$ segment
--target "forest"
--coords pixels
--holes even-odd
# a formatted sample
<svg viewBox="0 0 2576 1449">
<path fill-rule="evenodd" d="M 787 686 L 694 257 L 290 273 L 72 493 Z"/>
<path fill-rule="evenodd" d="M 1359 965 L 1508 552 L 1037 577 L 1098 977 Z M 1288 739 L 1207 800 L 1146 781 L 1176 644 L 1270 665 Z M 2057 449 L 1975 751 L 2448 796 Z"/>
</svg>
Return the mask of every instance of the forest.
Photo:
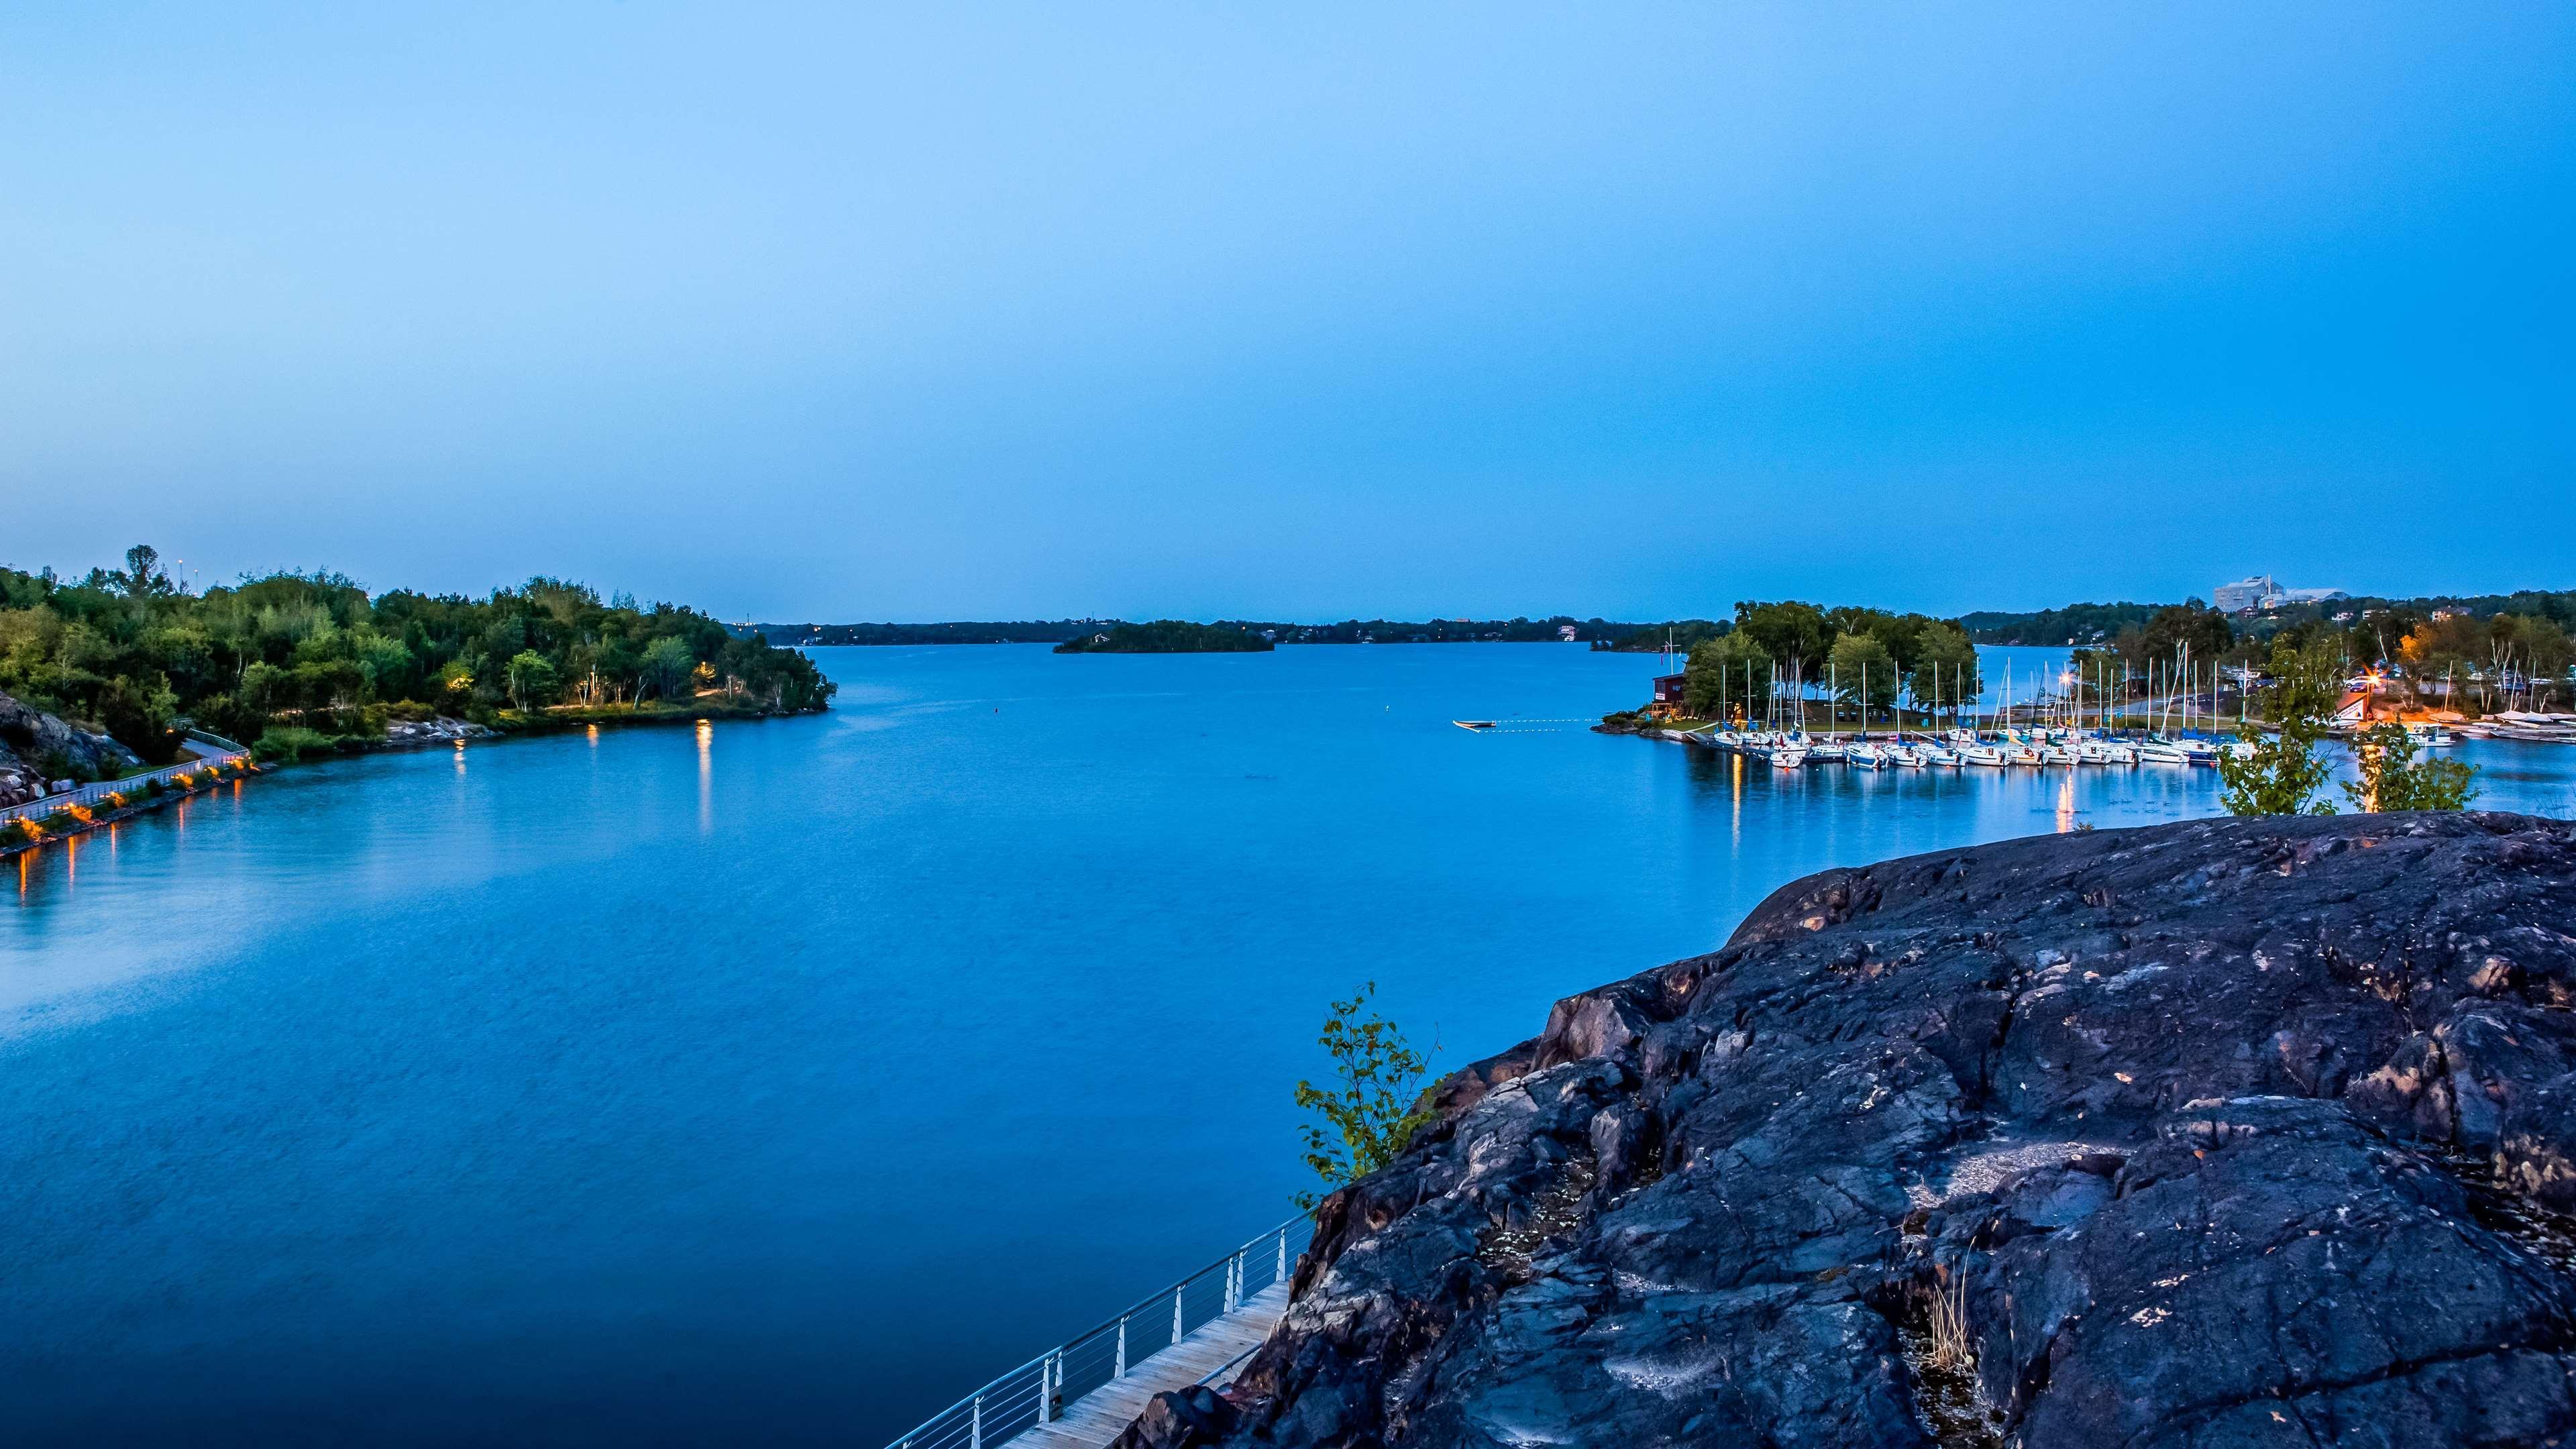
<svg viewBox="0 0 2576 1449">
<path fill-rule="evenodd" d="M 680 711 L 800 712 L 824 708 L 835 689 L 801 653 L 734 636 L 707 614 L 668 602 L 642 607 L 623 594 L 605 602 L 587 585 L 542 577 L 477 598 L 396 590 L 375 595 L 336 572 L 274 573 L 192 593 L 177 585 L 148 544 L 127 550 L 124 569 L 94 569 L 78 580 L 0 567 L 0 692 L 115 738 L 151 764 L 173 760 L 189 726 L 250 743 L 271 758 L 382 741 L 388 721 L 447 715 L 503 728 Z"/>
</svg>

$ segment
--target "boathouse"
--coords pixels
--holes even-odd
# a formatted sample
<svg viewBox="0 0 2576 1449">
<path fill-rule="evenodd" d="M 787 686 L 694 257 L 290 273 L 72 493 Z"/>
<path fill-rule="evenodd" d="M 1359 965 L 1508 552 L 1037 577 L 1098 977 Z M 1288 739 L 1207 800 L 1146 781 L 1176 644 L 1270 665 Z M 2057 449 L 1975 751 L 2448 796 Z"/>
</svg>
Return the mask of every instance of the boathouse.
<svg viewBox="0 0 2576 1449">
<path fill-rule="evenodd" d="M 1668 720 L 1682 716 L 1684 705 L 1684 674 L 1677 673 L 1658 677 L 1653 680 L 1653 696 L 1647 712 L 1653 719 Z"/>
</svg>

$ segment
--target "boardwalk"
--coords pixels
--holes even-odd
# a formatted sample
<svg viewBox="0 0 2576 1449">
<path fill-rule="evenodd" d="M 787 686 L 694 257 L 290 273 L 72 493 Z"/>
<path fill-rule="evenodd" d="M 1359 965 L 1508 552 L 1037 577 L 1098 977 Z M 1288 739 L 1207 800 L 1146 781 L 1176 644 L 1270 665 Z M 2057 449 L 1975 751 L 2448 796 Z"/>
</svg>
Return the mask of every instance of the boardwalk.
<svg viewBox="0 0 2576 1449">
<path fill-rule="evenodd" d="M 1178 1344 L 1170 1345 L 1132 1365 L 1126 1377 L 1107 1383 L 1066 1405 L 1060 1420 L 1022 1429 L 1007 1442 L 1030 1449 L 1103 1449 L 1130 1425 L 1155 1393 L 1205 1382 L 1222 1388 L 1282 1316 L 1287 1303 L 1287 1286 L 1280 1282 L 1248 1297 L 1240 1307 L 1189 1332 Z"/>
</svg>

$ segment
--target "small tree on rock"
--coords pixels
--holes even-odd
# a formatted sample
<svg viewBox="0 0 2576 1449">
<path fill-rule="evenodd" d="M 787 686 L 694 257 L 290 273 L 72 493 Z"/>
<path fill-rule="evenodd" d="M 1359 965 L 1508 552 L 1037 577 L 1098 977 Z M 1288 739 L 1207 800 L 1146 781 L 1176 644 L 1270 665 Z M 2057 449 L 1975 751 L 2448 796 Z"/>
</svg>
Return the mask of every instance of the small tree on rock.
<svg viewBox="0 0 2576 1449">
<path fill-rule="evenodd" d="M 2321 639 L 2303 649 L 2286 640 L 2276 643 L 2266 670 L 2269 679 L 2261 696 L 2261 708 L 2279 732 L 2266 738 L 2251 721 L 2240 732 L 2240 739 L 2252 746 L 2248 758 L 2222 752 L 2218 764 L 2225 789 L 2223 804 L 2234 815 L 2333 814 L 2336 807 L 2317 797 L 2329 778 L 2329 765 L 2315 754 L 2315 744 L 2324 736 L 2341 694 L 2345 660 L 2333 641 Z"/>
<path fill-rule="evenodd" d="M 2399 722 L 2382 722 L 2354 737 L 2353 746 L 2359 779 L 2343 784 L 2342 791 L 2359 811 L 2462 810 L 2477 793 L 2474 768 L 2462 762 L 2418 757 L 2422 746 Z"/>
<path fill-rule="evenodd" d="M 1319 1041 L 1333 1059 L 1337 1083 L 1328 1090 L 1301 1079 L 1295 1090 L 1296 1104 L 1322 1119 L 1304 1126 L 1306 1164 L 1326 1183 L 1328 1191 L 1388 1165 L 1437 1114 L 1420 1100 L 1429 1062 L 1412 1049 L 1399 1028 L 1369 1008 L 1376 988 L 1372 981 L 1347 1000 L 1333 1002 Z M 1319 1194 L 1300 1194 L 1299 1206 L 1311 1210 L 1317 1205 Z"/>
</svg>

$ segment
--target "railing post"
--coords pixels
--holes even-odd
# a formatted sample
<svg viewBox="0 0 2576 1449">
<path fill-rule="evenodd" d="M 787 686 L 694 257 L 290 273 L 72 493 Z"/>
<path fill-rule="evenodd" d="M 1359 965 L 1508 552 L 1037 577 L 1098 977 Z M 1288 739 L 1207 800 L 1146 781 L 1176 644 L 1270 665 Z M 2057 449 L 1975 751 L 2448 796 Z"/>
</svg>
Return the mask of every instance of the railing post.
<svg viewBox="0 0 2576 1449">
<path fill-rule="evenodd" d="M 1041 1359 L 1039 1372 L 1036 1411 L 1036 1422 L 1043 1424 L 1050 1421 L 1050 1399 L 1055 1355 L 1051 1352 Z"/>
<path fill-rule="evenodd" d="M 970 1449 L 982 1449 L 983 1440 L 982 1429 L 983 1395 L 977 1394 L 973 1400 L 970 1436 Z"/>
<path fill-rule="evenodd" d="M 1116 1355 L 1114 1377 L 1122 1379 L 1126 1376 L 1127 1354 L 1127 1319 L 1123 1314 L 1118 1322 Z"/>
<path fill-rule="evenodd" d="M 1278 1254 L 1275 1281 L 1283 1283 L 1287 1280 L 1288 1274 L 1285 1247 L 1285 1238 L 1287 1229 L 1284 1224 L 1278 1231 Z"/>
<path fill-rule="evenodd" d="M 1180 1342 L 1183 1334 L 1183 1286 L 1176 1286 L 1173 1304 L 1173 1323 L 1172 1342 L 1175 1346 Z"/>
</svg>

